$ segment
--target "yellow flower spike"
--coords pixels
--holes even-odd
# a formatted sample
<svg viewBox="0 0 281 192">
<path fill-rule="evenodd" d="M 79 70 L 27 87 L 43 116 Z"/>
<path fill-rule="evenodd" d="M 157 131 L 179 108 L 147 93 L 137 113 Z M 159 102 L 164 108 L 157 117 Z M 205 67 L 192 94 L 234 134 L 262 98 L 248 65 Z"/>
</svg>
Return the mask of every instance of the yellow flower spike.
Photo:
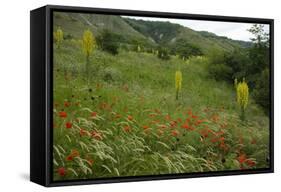
<svg viewBox="0 0 281 192">
<path fill-rule="evenodd" d="M 248 86 L 246 82 L 240 82 L 239 84 L 238 82 L 237 89 L 237 103 L 238 103 L 240 107 L 245 109 L 246 108 L 248 103 L 249 91 Z"/>
<path fill-rule="evenodd" d="M 63 40 L 63 32 L 60 27 L 54 32 L 53 33 L 54 40 L 57 45 L 58 48 L 60 48 L 60 46 Z"/>
<path fill-rule="evenodd" d="M 92 52 L 95 45 L 96 44 L 95 39 L 91 31 L 89 30 L 88 30 L 84 31 L 84 32 L 82 40 L 82 45 L 84 53 L 87 56 L 85 57 L 89 57 L 91 53 Z"/>
<path fill-rule="evenodd" d="M 90 72 L 90 56 L 93 50 L 96 46 L 96 44 L 95 37 L 94 37 L 92 32 L 89 30 L 85 30 L 87 31 L 84 31 L 82 39 L 82 48 L 84 53 L 86 57 L 86 66 L 85 70 L 86 74 L 86 77 L 89 78 Z"/>
<path fill-rule="evenodd" d="M 249 89 L 247 83 L 246 84 L 245 79 L 243 79 L 243 82 L 238 83 L 237 86 L 236 90 L 237 96 L 237 102 L 241 109 L 241 119 L 244 120 L 245 118 L 245 110 L 248 104 L 249 96 Z"/>
<path fill-rule="evenodd" d="M 178 99 L 178 95 L 181 89 L 182 85 L 182 74 L 180 70 L 178 70 L 177 72 L 176 70 L 175 77 L 175 81 L 176 95 L 176 101 Z"/>
</svg>

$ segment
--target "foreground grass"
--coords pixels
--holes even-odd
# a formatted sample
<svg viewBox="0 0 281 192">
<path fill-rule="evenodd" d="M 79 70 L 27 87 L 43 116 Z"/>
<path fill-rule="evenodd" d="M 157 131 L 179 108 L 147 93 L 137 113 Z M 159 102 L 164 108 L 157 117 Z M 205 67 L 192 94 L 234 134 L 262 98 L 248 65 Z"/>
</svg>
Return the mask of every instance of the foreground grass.
<svg viewBox="0 0 281 192">
<path fill-rule="evenodd" d="M 59 50 L 55 50 L 54 84 L 54 180 L 125 176 L 199 172 L 262 168 L 268 167 L 269 139 L 269 121 L 256 104 L 250 102 L 247 112 L 247 122 L 241 122 L 239 118 L 238 109 L 236 105 L 234 89 L 227 84 L 215 81 L 210 78 L 206 69 L 208 64 L 207 59 L 203 57 L 193 58 L 185 62 L 175 57 L 168 61 L 162 61 L 152 54 L 131 52 L 121 52 L 116 56 L 112 56 L 106 53 L 97 51 L 91 59 L 91 77 L 87 80 L 84 76 L 84 59 L 77 42 L 69 41 Z M 177 68 L 181 68 L 183 76 L 182 90 L 178 101 L 175 100 L 174 75 Z"/>
</svg>

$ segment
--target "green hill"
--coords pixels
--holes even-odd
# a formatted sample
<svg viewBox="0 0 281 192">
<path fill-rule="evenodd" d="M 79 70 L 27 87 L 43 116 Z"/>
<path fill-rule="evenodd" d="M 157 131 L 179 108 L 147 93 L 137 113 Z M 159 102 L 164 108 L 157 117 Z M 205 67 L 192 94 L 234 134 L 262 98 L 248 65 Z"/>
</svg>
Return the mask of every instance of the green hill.
<svg viewBox="0 0 281 192">
<path fill-rule="evenodd" d="M 138 44 L 150 47 L 154 47 L 158 45 L 165 46 L 172 48 L 176 46 L 178 41 L 183 39 L 186 43 L 193 44 L 195 43 L 204 53 L 206 53 L 215 47 L 227 51 L 231 51 L 237 48 L 248 47 L 252 45 L 248 42 L 232 40 L 226 37 L 218 36 L 212 33 L 192 30 L 193 29 L 176 24 L 168 22 L 150 21 L 138 20 L 124 17 L 107 15 L 91 14 L 61 13 L 54 13 L 54 26 L 63 28 L 65 32 L 65 36 L 71 38 L 81 38 L 82 34 L 81 28 L 89 28 L 97 35 L 106 29 L 117 34 L 121 37 L 120 43 L 131 44 Z"/>
</svg>

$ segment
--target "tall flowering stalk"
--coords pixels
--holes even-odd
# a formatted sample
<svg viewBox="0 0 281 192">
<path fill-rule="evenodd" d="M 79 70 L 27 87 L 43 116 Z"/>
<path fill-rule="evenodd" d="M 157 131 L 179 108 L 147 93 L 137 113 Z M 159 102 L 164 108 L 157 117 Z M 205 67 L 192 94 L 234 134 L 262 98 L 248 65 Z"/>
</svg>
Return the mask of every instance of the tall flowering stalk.
<svg viewBox="0 0 281 192">
<path fill-rule="evenodd" d="M 82 45 L 83 51 L 86 57 L 86 73 L 88 78 L 89 74 L 89 70 L 90 60 L 90 55 L 92 54 L 93 50 L 94 49 L 96 44 L 95 37 L 94 37 L 92 32 L 89 30 L 85 30 L 83 36 L 82 41 Z"/>
<path fill-rule="evenodd" d="M 181 91 L 182 83 L 182 74 L 180 70 L 178 70 L 177 72 L 176 70 L 175 77 L 175 81 L 176 95 L 176 100 L 178 100 L 180 89 Z"/>
<path fill-rule="evenodd" d="M 56 44 L 58 49 L 59 49 L 63 40 L 63 32 L 61 28 L 59 27 L 55 32 L 54 30 L 53 35 L 55 43 Z"/>
<path fill-rule="evenodd" d="M 236 91 L 237 95 L 237 102 L 241 110 L 241 116 L 240 116 L 243 121 L 245 120 L 245 110 L 248 104 L 249 96 L 249 89 L 247 84 L 244 79 L 243 82 L 239 82 L 237 85 Z"/>
</svg>

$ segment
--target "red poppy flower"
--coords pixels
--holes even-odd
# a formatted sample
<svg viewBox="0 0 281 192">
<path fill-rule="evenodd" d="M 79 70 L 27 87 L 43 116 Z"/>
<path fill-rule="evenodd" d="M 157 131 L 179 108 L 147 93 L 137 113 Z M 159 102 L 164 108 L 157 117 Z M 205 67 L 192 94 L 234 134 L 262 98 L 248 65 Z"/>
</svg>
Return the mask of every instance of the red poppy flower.
<svg viewBox="0 0 281 192">
<path fill-rule="evenodd" d="M 216 138 L 212 138 L 211 141 L 213 143 L 215 143 L 219 141 L 219 138 L 215 137 Z"/>
<path fill-rule="evenodd" d="M 228 150 L 228 148 L 225 143 L 224 141 L 220 141 L 219 147 L 223 150 L 226 151 Z"/>
<path fill-rule="evenodd" d="M 149 126 L 145 125 L 143 127 L 144 131 L 145 130 L 149 128 Z"/>
<path fill-rule="evenodd" d="M 127 119 L 130 121 L 134 120 L 132 119 L 134 118 L 130 115 L 128 115 Z"/>
<path fill-rule="evenodd" d="M 181 124 L 181 128 L 188 129 L 191 127 L 186 123 L 185 122 L 182 126 Z"/>
<path fill-rule="evenodd" d="M 225 138 L 224 137 L 220 137 L 219 140 L 220 142 L 224 142 Z"/>
<path fill-rule="evenodd" d="M 247 159 L 245 154 L 240 154 L 237 159 L 241 165 L 243 163 L 247 160 L 245 159 Z"/>
<path fill-rule="evenodd" d="M 98 140 L 102 140 L 102 138 L 101 133 L 96 132 L 98 131 L 93 131 L 91 134 L 93 138 L 94 138 Z"/>
<path fill-rule="evenodd" d="M 88 134 L 88 132 L 86 130 L 82 129 L 80 129 L 80 136 L 84 136 Z"/>
<path fill-rule="evenodd" d="M 195 123 L 195 125 L 200 125 L 203 121 L 204 123 L 204 120 L 200 120 L 198 119 Z"/>
<path fill-rule="evenodd" d="M 171 133 L 171 135 L 175 137 L 179 135 L 179 132 L 177 130 L 173 130 Z"/>
<path fill-rule="evenodd" d="M 92 112 L 91 115 L 92 117 L 96 117 L 97 116 L 97 112 Z"/>
<path fill-rule="evenodd" d="M 57 171 L 60 176 L 65 176 L 66 175 L 66 171 L 64 167 L 60 167 L 60 169 L 59 167 Z"/>
<path fill-rule="evenodd" d="M 123 129 L 125 132 L 130 132 L 131 131 L 131 127 L 127 125 L 128 126 L 124 126 Z"/>
<path fill-rule="evenodd" d="M 73 160 L 73 156 L 72 155 L 68 155 L 66 158 L 67 161 L 72 161 Z"/>
<path fill-rule="evenodd" d="M 251 167 L 255 166 L 256 164 L 256 162 L 249 159 L 248 159 L 245 161 L 248 166 Z"/>
<path fill-rule="evenodd" d="M 94 162 L 94 160 L 92 159 L 86 159 L 89 165 L 92 166 Z"/>
<path fill-rule="evenodd" d="M 166 115 L 165 118 L 167 121 L 171 120 L 171 119 L 170 115 Z"/>
<path fill-rule="evenodd" d="M 71 151 L 71 155 L 74 157 L 80 156 L 80 154 L 78 150 L 74 149 Z"/>
<path fill-rule="evenodd" d="M 66 118 L 67 117 L 67 113 L 65 111 L 61 111 L 60 113 L 59 111 L 59 116 L 62 118 Z"/>
<path fill-rule="evenodd" d="M 66 122 L 65 127 L 66 125 L 67 130 L 68 129 L 72 128 L 72 123 L 70 122 Z"/>
<path fill-rule="evenodd" d="M 194 119 L 197 119 L 199 117 L 195 115 L 190 116 Z"/>
<path fill-rule="evenodd" d="M 183 119 L 179 118 L 178 117 L 177 122 L 181 123 L 183 121 L 181 120 Z"/>
<path fill-rule="evenodd" d="M 65 107 L 69 107 L 70 106 L 70 102 L 65 101 L 64 104 Z"/>
</svg>

